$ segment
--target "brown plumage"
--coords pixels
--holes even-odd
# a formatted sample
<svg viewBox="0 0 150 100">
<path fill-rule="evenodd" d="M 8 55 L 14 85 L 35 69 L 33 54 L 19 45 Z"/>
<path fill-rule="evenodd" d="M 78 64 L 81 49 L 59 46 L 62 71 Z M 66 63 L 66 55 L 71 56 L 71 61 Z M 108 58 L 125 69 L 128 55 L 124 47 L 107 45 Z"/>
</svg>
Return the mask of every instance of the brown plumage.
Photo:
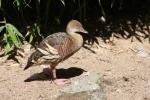
<svg viewBox="0 0 150 100">
<path fill-rule="evenodd" d="M 82 27 L 81 23 L 76 20 L 71 20 L 67 25 L 66 29 L 66 33 L 64 32 L 60 32 L 52 34 L 47 37 L 41 42 L 40 43 L 36 51 L 29 57 L 26 67 L 24 69 L 30 68 L 29 67 L 33 64 L 46 64 L 50 65 L 50 69 L 52 76 L 52 81 L 57 84 L 59 85 L 63 85 L 65 80 L 64 79 L 60 80 L 57 79 L 56 74 L 56 68 L 55 70 L 56 65 L 60 63 L 62 61 L 66 59 L 72 55 L 76 52 L 82 47 L 83 43 L 83 39 L 81 35 L 78 33 L 87 33 L 87 31 Z"/>
</svg>

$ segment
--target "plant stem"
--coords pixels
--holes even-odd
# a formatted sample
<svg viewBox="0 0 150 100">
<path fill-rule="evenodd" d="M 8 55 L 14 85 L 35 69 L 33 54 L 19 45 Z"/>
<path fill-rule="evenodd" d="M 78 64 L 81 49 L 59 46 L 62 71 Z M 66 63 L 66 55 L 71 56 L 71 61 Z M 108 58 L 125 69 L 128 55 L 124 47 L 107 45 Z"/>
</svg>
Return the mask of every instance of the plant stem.
<svg viewBox="0 0 150 100">
<path fill-rule="evenodd" d="M 44 25 L 44 30 L 48 31 L 47 30 L 47 27 L 49 14 L 49 9 L 51 0 L 48 0 L 47 3 L 45 13 L 45 15 L 44 20 L 45 18 Z"/>
</svg>

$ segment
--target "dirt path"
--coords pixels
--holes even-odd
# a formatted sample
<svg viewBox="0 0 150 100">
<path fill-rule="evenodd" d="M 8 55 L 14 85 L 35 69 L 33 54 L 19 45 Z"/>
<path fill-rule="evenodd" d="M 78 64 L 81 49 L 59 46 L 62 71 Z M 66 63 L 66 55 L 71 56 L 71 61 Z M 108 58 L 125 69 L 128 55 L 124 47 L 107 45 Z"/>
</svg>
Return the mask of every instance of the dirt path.
<svg viewBox="0 0 150 100">
<path fill-rule="evenodd" d="M 141 43 L 137 41 L 131 43 L 130 40 L 115 40 L 115 46 L 107 45 L 100 41 L 100 48 L 92 47 L 91 49 L 97 53 L 95 54 L 88 50 L 83 48 L 77 53 L 69 59 L 58 65 L 57 69 L 65 68 L 68 72 L 70 67 L 74 69 L 83 69 L 89 72 L 89 76 L 92 73 L 97 73 L 100 75 L 102 84 L 104 88 L 106 94 L 107 100 L 150 100 L 150 46 L 147 42 Z M 18 66 L 20 65 L 11 60 L 9 60 L 4 63 L 3 61 L 5 57 L 1 57 L 0 60 L 0 99 L 3 100 L 54 100 L 60 93 L 61 87 L 51 84 L 43 73 L 43 67 L 33 67 L 26 71 L 22 71 L 24 69 Z M 85 77 L 80 73 L 74 76 L 70 76 L 71 80 L 75 81 L 78 79 Z M 30 82 L 24 82 L 28 77 L 38 75 L 38 79 L 33 80 Z"/>
</svg>

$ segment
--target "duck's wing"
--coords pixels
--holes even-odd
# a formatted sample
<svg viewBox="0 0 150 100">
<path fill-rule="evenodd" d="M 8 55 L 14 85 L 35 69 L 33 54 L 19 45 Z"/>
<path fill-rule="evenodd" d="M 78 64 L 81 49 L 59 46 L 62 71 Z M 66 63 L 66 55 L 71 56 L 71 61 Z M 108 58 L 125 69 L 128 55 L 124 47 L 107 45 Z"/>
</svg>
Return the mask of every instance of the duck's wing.
<svg viewBox="0 0 150 100">
<path fill-rule="evenodd" d="M 61 46 L 63 42 L 64 43 L 65 40 L 69 37 L 66 33 L 62 32 L 57 32 L 59 33 L 55 33 L 51 35 L 50 35 L 47 37 L 40 43 L 39 48 L 40 48 L 44 49 L 46 45 L 45 42 L 52 46 L 53 47 L 57 49 L 60 44 Z"/>
<path fill-rule="evenodd" d="M 62 32 L 57 32 L 59 33 L 55 33 L 51 35 L 50 35 L 47 37 L 42 41 L 40 43 L 38 46 L 37 50 L 32 54 L 31 55 L 28 59 L 28 61 L 26 67 L 23 69 L 26 69 L 30 67 L 33 63 L 47 63 L 54 62 L 54 61 L 59 59 L 60 58 L 65 55 L 65 52 L 68 52 L 62 48 L 64 48 L 69 44 L 67 43 L 71 44 L 72 42 L 70 38 L 67 34 Z"/>
</svg>

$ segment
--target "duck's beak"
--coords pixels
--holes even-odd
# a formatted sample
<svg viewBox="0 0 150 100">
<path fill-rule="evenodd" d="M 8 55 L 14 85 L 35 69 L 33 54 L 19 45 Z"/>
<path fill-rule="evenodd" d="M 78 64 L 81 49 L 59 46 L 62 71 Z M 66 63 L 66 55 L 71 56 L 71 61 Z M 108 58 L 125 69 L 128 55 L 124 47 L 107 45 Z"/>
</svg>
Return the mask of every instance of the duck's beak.
<svg viewBox="0 0 150 100">
<path fill-rule="evenodd" d="M 80 32 L 88 34 L 87 33 L 89 32 L 87 31 L 82 27 L 80 28 Z"/>
</svg>

